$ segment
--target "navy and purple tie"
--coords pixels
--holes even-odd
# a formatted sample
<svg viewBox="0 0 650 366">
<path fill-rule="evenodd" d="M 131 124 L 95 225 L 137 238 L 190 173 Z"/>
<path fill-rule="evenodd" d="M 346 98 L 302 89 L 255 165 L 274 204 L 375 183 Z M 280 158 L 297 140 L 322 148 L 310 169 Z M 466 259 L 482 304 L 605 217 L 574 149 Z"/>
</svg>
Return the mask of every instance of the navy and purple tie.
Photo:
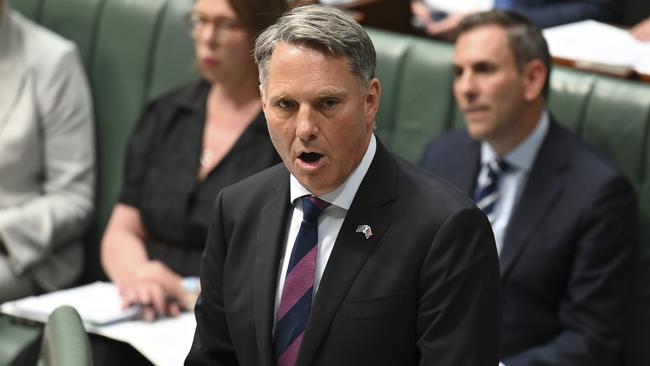
<svg viewBox="0 0 650 366">
<path fill-rule="evenodd" d="M 305 196 L 301 198 L 303 214 L 303 219 L 293 247 L 282 292 L 277 318 L 278 319 L 275 331 L 275 356 L 278 366 L 294 366 L 296 361 L 310 312 L 313 295 L 314 274 L 318 249 L 318 218 L 324 209 L 330 204 L 312 196 Z"/>
</svg>

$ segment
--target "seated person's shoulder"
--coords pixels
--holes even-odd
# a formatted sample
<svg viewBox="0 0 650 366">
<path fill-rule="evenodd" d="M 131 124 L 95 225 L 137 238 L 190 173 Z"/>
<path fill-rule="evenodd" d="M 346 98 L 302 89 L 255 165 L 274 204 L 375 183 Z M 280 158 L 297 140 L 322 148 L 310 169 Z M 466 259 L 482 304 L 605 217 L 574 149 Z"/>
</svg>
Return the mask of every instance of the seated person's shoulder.
<svg viewBox="0 0 650 366">
<path fill-rule="evenodd" d="M 565 137 L 570 144 L 572 153 L 570 162 L 573 170 L 573 174 L 585 177 L 590 177 L 594 184 L 599 183 L 608 182 L 614 180 L 622 180 L 627 181 L 627 179 L 618 167 L 602 150 L 568 131 L 565 131 Z"/>
<path fill-rule="evenodd" d="M 588 213 L 597 205 L 606 204 L 614 202 L 625 202 L 626 207 L 630 208 L 636 205 L 636 193 L 630 181 L 612 160 L 601 150 L 570 132 L 566 131 L 563 136 L 570 150 L 570 154 L 565 157 L 567 160 L 566 179 L 563 180 L 566 194 L 575 204 L 584 207 Z"/>
<path fill-rule="evenodd" d="M 32 68 L 43 68 L 49 65 L 54 65 L 61 60 L 67 60 L 71 57 L 75 57 L 77 51 L 76 46 L 73 42 L 65 38 L 42 26 L 37 24 L 26 18 L 14 10 L 11 14 L 12 21 L 16 26 L 20 33 L 26 60 Z M 47 60 L 46 63 L 41 61 Z"/>
<path fill-rule="evenodd" d="M 454 185 L 445 179 L 427 170 L 423 169 L 397 157 L 398 162 L 401 172 L 398 179 L 399 191 L 407 193 L 401 199 L 410 202 L 406 205 L 416 205 L 420 207 L 430 208 L 442 217 L 449 215 L 458 210 L 470 207 L 474 207 L 474 202 L 463 192 Z"/>
</svg>

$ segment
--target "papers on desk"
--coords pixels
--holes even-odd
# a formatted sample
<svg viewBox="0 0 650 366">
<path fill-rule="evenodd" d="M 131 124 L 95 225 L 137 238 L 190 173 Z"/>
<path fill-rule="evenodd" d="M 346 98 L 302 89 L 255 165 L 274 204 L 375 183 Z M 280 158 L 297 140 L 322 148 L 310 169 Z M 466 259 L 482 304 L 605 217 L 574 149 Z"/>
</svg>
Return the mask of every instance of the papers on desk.
<svg viewBox="0 0 650 366">
<path fill-rule="evenodd" d="M 627 30 L 591 20 L 578 22 L 545 29 L 543 33 L 549 45 L 551 56 L 576 61 L 576 67 L 582 67 L 622 75 L 634 71 L 644 74 L 650 74 L 650 42 L 642 42 L 633 38 Z"/>
<path fill-rule="evenodd" d="M 45 322 L 52 311 L 63 305 L 69 305 L 75 308 L 87 326 L 100 326 L 135 318 L 138 314 L 138 308 L 122 309 L 120 297 L 117 290 L 112 283 L 96 282 L 87 285 L 65 290 L 58 291 L 38 296 L 33 296 L 2 304 L 0 309 L 3 313 L 36 321 Z"/>
<path fill-rule="evenodd" d="M 74 307 L 79 313 L 85 324 L 87 331 L 123 342 L 128 343 L 150 360 L 154 364 L 160 366 L 181 365 L 191 346 L 196 325 L 195 318 L 192 313 L 184 313 L 175 318 L 161 319 L 151 323 L 136 319 L 138 314 L 138 309 L 122 309 L 120 297 L 114 284 L 101 282 L 91 284 L 71 289 L 63 290 L 4 303 L 0 305 L 0 312 L 13 316 L 41 322 L 45 322 L 52 311 L 62 305 L 69 305 Z"/>
<path fill-rule="evenodd" d="M 150 323 L 142 320 L 121 322 L 106 326 L 89 329 L 90 332 L 127 343 L 137 350 L 155 365 L 160 366 L 175 366 L 182 365 L 190 349 L 193 340 L 196 323 L 194 313 L 188 312 L 173 318 L 160 319 Z"/>
</svg>

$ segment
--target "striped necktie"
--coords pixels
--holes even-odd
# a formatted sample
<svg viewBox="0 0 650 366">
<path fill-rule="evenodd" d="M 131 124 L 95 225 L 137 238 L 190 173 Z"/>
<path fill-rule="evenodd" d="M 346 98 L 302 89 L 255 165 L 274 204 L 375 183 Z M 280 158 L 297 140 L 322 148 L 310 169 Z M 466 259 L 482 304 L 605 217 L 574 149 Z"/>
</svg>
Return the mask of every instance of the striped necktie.
<svg viewBox="0 0 650 366">
<path fill-rule="evenodd" d="M 277 323 L 275 331 L 275 355 L 278 366 L 294 366 L 296 361 L 308 319 L 312 302 L 314 277 L 318 247 L 318 218 L 323 210 L 330 204 L 312 196 L 305 196 L 301 198 L 302 203 L 303 219 L 293 247 L 286 275 L 277 316 Z"/>
<path fill-rule="evenodd" d="M 492 215 L 495 205 L 499 198 L 500 194 L 498 186 L 500 176 L 511 168 L 510 164 L 501 159 L 496 159 L 487 163 L 487 177 L 477 189 L 474 199 L 477 205 L 488 217 L 492 221 Z"/>
</svg>

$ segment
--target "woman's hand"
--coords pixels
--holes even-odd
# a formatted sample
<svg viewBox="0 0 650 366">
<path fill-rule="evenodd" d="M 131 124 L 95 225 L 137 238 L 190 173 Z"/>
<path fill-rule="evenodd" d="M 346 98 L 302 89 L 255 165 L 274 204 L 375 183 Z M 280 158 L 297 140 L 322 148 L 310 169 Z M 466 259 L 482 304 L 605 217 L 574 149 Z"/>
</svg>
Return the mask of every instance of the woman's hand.
<svg viewBox="0 0 650 366">
<path fill-rule="evenodd" d="M 152 321 L 158 317 L 167 316 L 177 316 L 183 308 L 182 304 L 184 296 L 181 286 L 181 277 L 159 261 L 148 261 L 137 269 L 132 275 L 116 282 L 122 298 L 123 307 L 128 307 L 132 305 L 138 305 L 142 306 L 142 315 L 145 320 Z"/>
</svg>

